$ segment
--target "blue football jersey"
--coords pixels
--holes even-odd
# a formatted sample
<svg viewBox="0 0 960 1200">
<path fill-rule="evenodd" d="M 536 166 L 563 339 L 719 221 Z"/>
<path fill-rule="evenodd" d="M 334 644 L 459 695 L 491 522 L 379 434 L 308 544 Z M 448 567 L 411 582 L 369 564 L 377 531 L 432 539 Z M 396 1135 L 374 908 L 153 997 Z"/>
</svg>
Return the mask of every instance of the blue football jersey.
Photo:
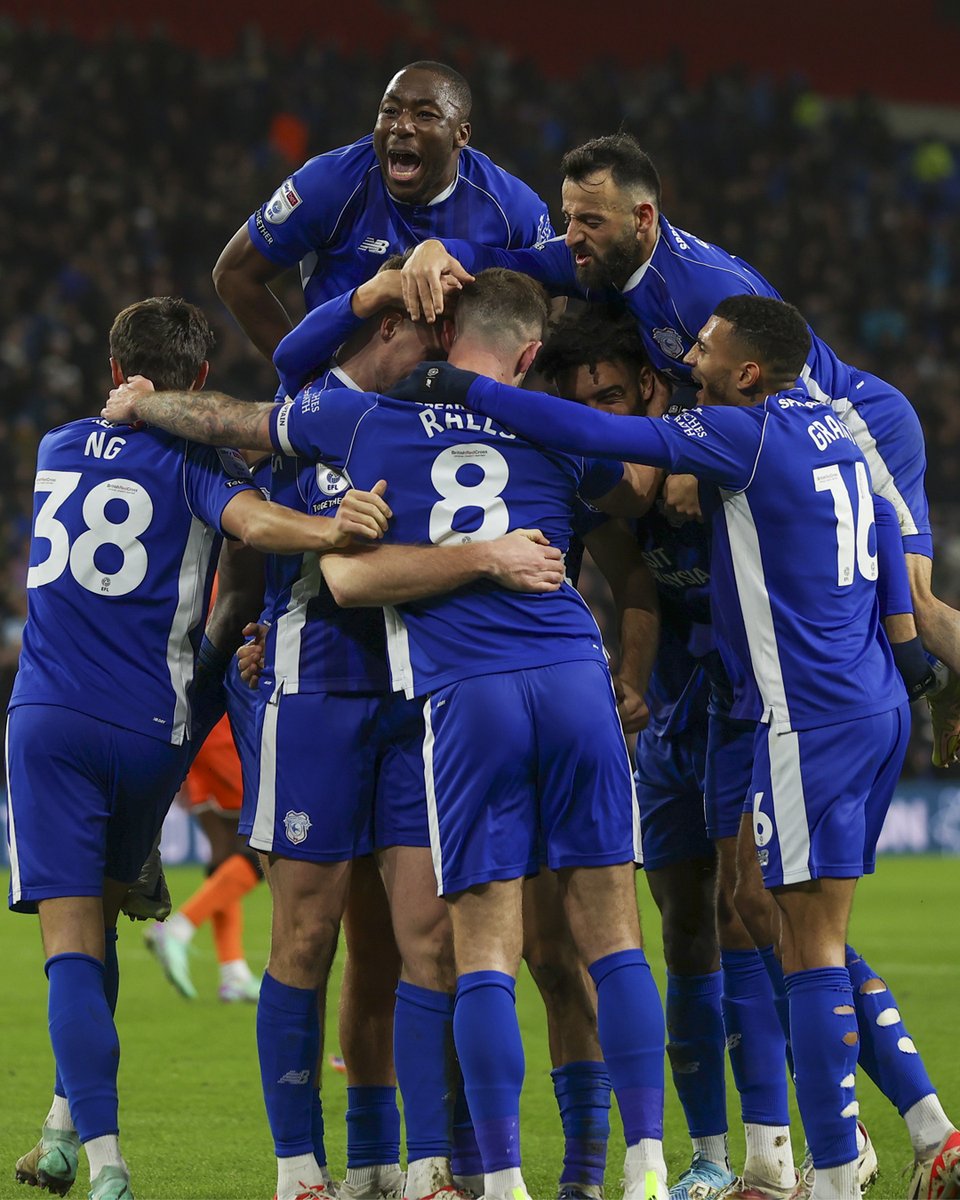
<svg viewBox="0 0 960 1200">
<path fill-rule="evenodd" d="M 254 487 L 245 464 L 236 452 L 199 446 L 150 427 L 141 430 L 86 418 L 52 430 L 41 440 L 38 455 L 28 584 L 28 610 L 20 663 L 10 705 L 43 704 L 63 706 L 177 745 L 185 741 L 190 725 L 189 692 L 219 550 L 222 511 L 238 491 Z"/>
<path fill-rule="evenodd" d="M 274 444 L 281 453 L 311 457 L 346 475 L 352 485 L 369 489 L 380 477 L 388 480 L 387 500 L 395 514 L 386 538 L 399 543 L 440 544 L 492 539 L 516 528 L 538 527 L 554 546 L 566 551 L 570 538 L 573 504 L 578 491 L 588 500 L 606 494 L 622 479 L 622 466 L 544 450 L 457 406 L 430 403 L 435 367 L 426 363 L 397 388 L 398 398 L 306 387 L 294 401 L 278 408 L 271 418 Z M 550 595 L 511 592 L 485 581 L 448 594 L 386 610 L 388 650 L 393 687 L 413 697 L 470 676 L 542 666 L 577 659 L 605 660 L 599 632 L 586 604 L 569 583 Z"/>
<path fill-rule="evenodd" d="M 779 732 L 810 728 L 889 710 L 904 702 L 905 692 L 879 624 L 877 543 L 869 468 L 849 432 L 831 410 L 797 389 L 770 396 L 760 406 L 695 408 L 659 419 L 618 417 L 476 377 L 467 392 L 469 406 L 525 436 L 548 436 L 553 446 L 630 459 L 693 474 L 715 486 L 700 489 L 712 533 L 710 595 L 717 643 L 735 693 L 733 717 L 772 722 Z"/>
<path fill-rule="evenodd" d="M 365 608 L 348 609 L 337 606 L 323 578 L 318 557 L 314 552 L 301 555 L 268 555 L 266 563 L 266 587 L 263 618 L 269 626 L 260 687 L 268 694 L 281 685 L 285 693 L 330 691 L 376 693 L 389 691 L 384 620 L 380 610 Z M 349 484 L 346 474 L 310 455 L 292 458 L 280 453 L 274 455 L 270 491 L 273 501 L 312 515 L 333 517 Z M 309 395 L 315 399 L 329 392 L 356 391 L 356 386 L 340 368 L 334 366 L 308 387 Z"/>
<path fill-rule="evenodd" d="M 295 396 L 302 387 L 324 370 L 338 349 L 351 333 L 364 322 L 353 313 L 351 304 L 353 292 L 351 291 L 322 302 L 314 308 L 279 343 L 273 357 L 281 387 L 278 400 Z"/>
<path fill-rule="evenodd" d="M 321 302 L 351 290 L 374 275 L 385 258 L 433 237 L 467 236 L 480 243 L 507 248 L 530 246 L 553 236 L 547 206 L 529 187 L 493 163 L 487 156 L 467 145 L 460 153 L 457 177 L 451 186 L 427 204 L 415 205 L 395 200 L 388 191 L 372 145 L 372 134 L 354 143 L 314 157 L 285 180 L 270 199 L 248 219 L 248 232 L 253 245 L 280 268 L 299 264 L 307 311 Z"/>
</svg>

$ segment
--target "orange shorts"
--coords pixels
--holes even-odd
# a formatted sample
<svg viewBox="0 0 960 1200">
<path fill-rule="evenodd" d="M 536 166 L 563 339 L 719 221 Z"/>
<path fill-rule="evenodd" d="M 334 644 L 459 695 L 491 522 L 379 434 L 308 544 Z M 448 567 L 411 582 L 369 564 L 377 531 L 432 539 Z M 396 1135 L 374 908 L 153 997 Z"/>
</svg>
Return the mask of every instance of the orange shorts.
<svg viewBox="0 0 960 1200">
<path fill-rule="evenodd" d="M 211 731 L 200 750 L 188 774 L 185 784 L 189 807 L 195 809 L 208 808 L 238 815 L 242 806 L 242 785 L 241 768 L 228 720 L 225 715 Z"/>
</svg>

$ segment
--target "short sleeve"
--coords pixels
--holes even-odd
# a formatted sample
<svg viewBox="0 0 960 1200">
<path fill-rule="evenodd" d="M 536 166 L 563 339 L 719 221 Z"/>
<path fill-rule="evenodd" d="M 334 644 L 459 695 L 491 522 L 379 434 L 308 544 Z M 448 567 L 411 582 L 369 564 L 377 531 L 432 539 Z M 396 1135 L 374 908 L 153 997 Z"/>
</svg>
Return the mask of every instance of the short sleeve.
<svg viewBox="0 0 960 1200">
<path fill-rule="evenodd" d="M 622 481 L 624 474 L 623 462 L 607 459 L 584 459 L 583 472 L 579 489 L 579 493 L 582 498 L 589 501 L 606 495 Z"/>
<path fill-rule="evenodd" d="M 237 450 L 210 447 L 187 442 L 184 459 L 184 485 L 187 501 L 193 514 L 223 534 L 221 521 L 223 511 L 229 502 L 241 491 L 258 491 L 252 474 Z"/>
</svg>

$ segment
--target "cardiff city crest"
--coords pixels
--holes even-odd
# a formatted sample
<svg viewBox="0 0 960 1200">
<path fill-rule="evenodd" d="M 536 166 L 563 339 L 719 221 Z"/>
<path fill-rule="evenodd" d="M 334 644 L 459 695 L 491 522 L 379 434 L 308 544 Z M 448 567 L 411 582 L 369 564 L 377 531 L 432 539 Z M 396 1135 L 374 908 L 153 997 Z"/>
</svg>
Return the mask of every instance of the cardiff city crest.
<svg viewBox="0 0 960 1200">
<path fill-rule="evenodd" d="M 287 839 L 294 845 L 298 845 L 305 841 L 311 826 L 311 820 L 306 812 L 290 810 L 286 814 L 284 820 L 284 827 Z"/>
</svg>

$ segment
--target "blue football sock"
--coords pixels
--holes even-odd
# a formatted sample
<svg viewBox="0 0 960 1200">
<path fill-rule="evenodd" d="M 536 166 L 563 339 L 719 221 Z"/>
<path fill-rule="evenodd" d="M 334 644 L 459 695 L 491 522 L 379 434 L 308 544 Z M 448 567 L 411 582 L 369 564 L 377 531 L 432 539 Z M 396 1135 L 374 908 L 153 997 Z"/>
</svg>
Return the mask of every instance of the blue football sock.
<svg viewBox="0 0 960 1200">
<path fill-rule="evenodd" d="M 458 978 L 454 1015 L 454 1034 L 457 1053 L 463 1074 L 466 1093 L 485 1174 L 520 1166 L 519 1122 L 519 1102 L 525 1066 L 515 1003 L 515 981 L 507 974 L 496 971 L 476 971 Z"/>
<path fill-rule="evenodd" d="M 665 1029 L 661 1001 L 643 950 L 617 951 L 594 962 L 588 967 L 598 992 L 598 1036 L 620 1112 L 627 1146 L 635 1145 L 642 1139 L 662 1140 L 663 1130 Z"/>
<path fill-rule="evenodd" d="M 265 971 L 262 982 L 256 1020 L 257 1040 L 264 1100 L 277 1158 L 285 1158 L 314 1153 L 314 1117 L 317 1061 L 320 1043 L 320 1033 L 316 989 L 301 989 L 282 984 Z"/>
<path fill-rule="evenodd" d="M 727 1132 L 725 1081 L 725 1037 L 721 1005 L 722 975 L 719 971 L 693 976 L 678 976 L 668 972 L 666 1002 L 667 1050 L 676 1091 L 683 1108 L 691 1138 L 721 1135 Z"/>
<path fill-rule="evenodd" d="M 819 1170 L 854 1162 L 858 1156 L 856 1129 L 855 1074 L 858 1052 L 857 1023 L 849 974 L 845 968 L 820 968 L 787 974 L 785 979 L 790 1005 L 790 1024 L 794 1049 L 796 1094 L 806 1136 L 815 1167 Z"/>
<path fill-rule="evenodd" d="M 73 1121 L 81 1142 L 118 1133 L 117 1075 L 120 1049 L 115 1023 L 104 991 L 104 965 L 97 959 L 82 953 L 65 953 L 50 957 L 44 966 L 48 979 L 48 1017 L 51 1042 Z"/>
<path fill-rule="evenodd" d="M 347 1166 L 352 1169 L 399 1162 L 400 1154 L 400 1118 L 394 1086 L 352 1086 L 347 1088 Z"/>
<path fill-rule="evenodd" d="M 611 1082 L 605 1064 L 591 1061 L 580 1061 L 566 1064 L 551 1071 L 565 1139 L 564 1158 L 560 1184 L 573 1183 L 603 1186 L 610 1126 Z"/>
<path fill-rule="evenodd" d="M 863 987 L 878 977 L 866 961 L 859 956 L 854 948 L 847 946 L 847 967 L 852 985 L 860 1037 L 859 1050 L 859 1065 L 902 1115 L 917 1102 L 935 1091 L 924 1064 L 900 1018 L 895 998 L 884 982 L 883 990 L 863 992 Z"/>
<path fill-rule="evenodd" d="M 743 1122 L 751 1124 L 785 1126 L 789 1124 L 784 1034 L 775 1009 L 771 984 L 759 952 L 755 950 L 721 950 L 721 971 L 723 978 L 722 1012 L 727 1045 L 734 1077 L 740 1098 Z"/>
<path fill-rule="evenodd" d="M 793 1077 L 793 1064 L 789 1022 L 789 1005 L 782 966 L 773 946 L 759 948 L 759 953 L 771 984 L 775 1008 L 785 1039 L 785 1053 L 789 1076 Z"/>
<path fill-rule="evenodd" d="M 400 980 L 396 993 L 394 1055 L 398 1084 L 404 1103 L 407 1163 L 429 1157 L 449 1158 L 451 1154 L 452 1110 L 451 1100 L 459 1081 L 453 1042 L 454 995 L 415 986 Z"/>
<path fill-rule="evenodd" d="M 462 1075 L 457 1064 L 458 1084 L 454 1104 L 451 1167 L 452 1173 L 458 1177 L 483 1175 L 483 1164 L 465 1092 Z"/>
<path fill-rule="evenodd" d="M 117 1004 L 119 988 L 119 967 L 117 953 L 117 929 L 105 929 L 105 952 L 103 986 L 106 999 L 111 1015 L 115 1015 Z M 55 1071 L 54 1093 L 59 1096 L 65 1098 L 66 1092 L 61 1077 L 58 1065 Z"/>
</svg>

